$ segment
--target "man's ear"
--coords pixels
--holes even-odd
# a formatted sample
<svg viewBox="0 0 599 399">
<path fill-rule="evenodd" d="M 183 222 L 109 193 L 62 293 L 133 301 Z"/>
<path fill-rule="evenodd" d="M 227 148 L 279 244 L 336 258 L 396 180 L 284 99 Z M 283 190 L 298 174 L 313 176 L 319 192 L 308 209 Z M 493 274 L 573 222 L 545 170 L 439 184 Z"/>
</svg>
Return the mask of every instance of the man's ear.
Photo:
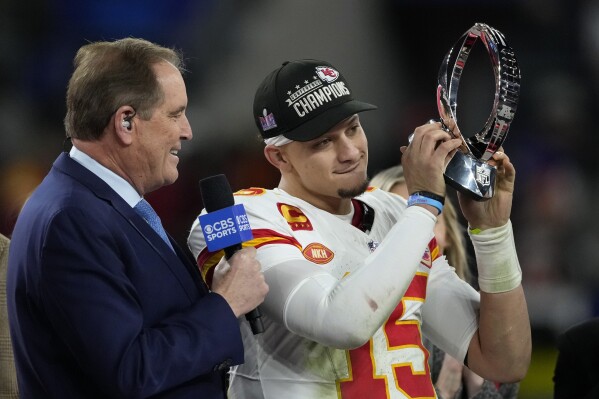
<svg viewBox="0 0 599 399">
<path fill-rule="evenodd" d="M 264 149 L 264 154 L 269 163 L 270 163 L 282 172 L 290 170 L 292 167 L 288 160 L 287 156 L 284 150 L 280 147 L 272 145 L 266 145 Z"/>
<path fill-rule="evenodd" d="M 133 133 L 136 127 L 134 121 L 134 117 L 136 113 L 134 108 L 127 105 L 119 107 L 115 113 L 114 118 L 110 123 L 113 125 L 116 137 L 118 141 L 125 145 L 128 145 L 132 143 Z"/>
</svg>

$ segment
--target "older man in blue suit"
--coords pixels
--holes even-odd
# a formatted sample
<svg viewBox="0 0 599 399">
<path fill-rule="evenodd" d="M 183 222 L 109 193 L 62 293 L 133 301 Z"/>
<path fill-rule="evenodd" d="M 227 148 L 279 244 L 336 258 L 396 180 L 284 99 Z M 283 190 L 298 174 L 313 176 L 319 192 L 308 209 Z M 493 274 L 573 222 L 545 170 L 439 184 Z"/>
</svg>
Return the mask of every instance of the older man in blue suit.
<svg viewBox="0 0 599 399">
<path fill-rule="evenodd" d="M 215 274 L 211 292 L 206 288 L 196 267 L 162 228 L 159 219 L 142 196 L 178 179 L 178 153 L 183 142 L 193 137 L 185 112 L 187 103 L 181 58 L 177 52 L 140 39 L 85 44 L 77 53 L 67 93 L 66 133 L 73 141 L 72 151 L 60 155 L 47 176 L 22 209 L 12 236 L 7 281 L 9 317 L 21 398 L 224 398 L 223 375 L 229 365 L 243 362 L 243 348 L 237 318 L 262 302 L 268 290 L 252 249 L 241 250 Z"/>
</svg>

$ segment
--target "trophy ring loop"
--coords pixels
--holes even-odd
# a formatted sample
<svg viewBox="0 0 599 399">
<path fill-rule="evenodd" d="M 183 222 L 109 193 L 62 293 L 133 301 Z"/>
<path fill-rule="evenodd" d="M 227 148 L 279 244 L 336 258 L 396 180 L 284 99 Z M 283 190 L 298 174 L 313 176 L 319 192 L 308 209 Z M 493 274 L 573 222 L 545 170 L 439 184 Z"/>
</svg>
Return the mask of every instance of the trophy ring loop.
<svg viewBox="0 0 599 399">
<path fill-rule="evenodd" d="M 504 142 L 517 107 L 520 89 L 520 70 L 513 50 L 507 43 L 503 34 L 490 26 L 482 23 L 477 23 L 464 34 L 449 51 L 443 61 L 438 76 L 437 103 L 441 120 L 452 118 L 458 127 L 457 114 L 457 96 L 460 79 L 468 57 L 473 46 L 479 38 L 485 46 L 490 58 L 495 77 L 495 91 L 493 107 L 485 124 L 478 133 L 461 136 L 471 155 L 482 161 L 488 161 Z"/>
</svg>

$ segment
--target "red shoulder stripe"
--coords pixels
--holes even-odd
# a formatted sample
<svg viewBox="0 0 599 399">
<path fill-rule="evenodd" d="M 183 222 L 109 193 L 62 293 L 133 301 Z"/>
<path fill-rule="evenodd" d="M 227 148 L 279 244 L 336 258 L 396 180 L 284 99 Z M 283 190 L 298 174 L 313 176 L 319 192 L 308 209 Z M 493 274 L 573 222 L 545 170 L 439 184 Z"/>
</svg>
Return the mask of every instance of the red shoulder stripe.
<svg viewBox="0 0 599 399">
<path fill-rule="evenodd" d="M 252 246 L 257 249 L 263 246 L 271 244 L 285 244 L 292 245 L 302 251 L 302 246 L 294 237 L 283 235 L 273 230 L 267 229 L 252 229 L 253 239 L 249 241 L 242 243 L 242 247 L 247 247 Z M 224 251 L 220 250 L 215 252 L 210 252 L 206 246 L 200 253 L 197 258 L 197 264 L 203 278 L 210 288 L 211 285 L 214 269 L 224 255 Z"/>
</svg>

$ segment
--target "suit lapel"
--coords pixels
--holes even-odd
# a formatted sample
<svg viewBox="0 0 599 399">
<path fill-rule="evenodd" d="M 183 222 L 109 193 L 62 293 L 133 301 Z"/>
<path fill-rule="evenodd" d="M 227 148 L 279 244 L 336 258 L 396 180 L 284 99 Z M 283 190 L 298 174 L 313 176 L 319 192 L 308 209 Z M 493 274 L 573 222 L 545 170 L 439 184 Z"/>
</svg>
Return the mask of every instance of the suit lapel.
<svg viewBox="0 0 599 399">
<path fill-rule="evenodd" d="M 62 153 L 53 165 L 56 169 L 70 176 L 89 189 L 99 198 L 110 203 L 115 210 L 129 223 L 163 260 L 165 264 L 178 279 L 190 298 L 195 298 L 194 290 L 198 289 L 202 292 L 208 291 L 196 268 L 185 255 L 183 251 L 169 235 L 170 240 L 175 252 L 171 250 L 168 246 L 143 218 L 136 213 L 112 188 L 96 175 L 75 161 L 66 153 Z"/>
</svg>

